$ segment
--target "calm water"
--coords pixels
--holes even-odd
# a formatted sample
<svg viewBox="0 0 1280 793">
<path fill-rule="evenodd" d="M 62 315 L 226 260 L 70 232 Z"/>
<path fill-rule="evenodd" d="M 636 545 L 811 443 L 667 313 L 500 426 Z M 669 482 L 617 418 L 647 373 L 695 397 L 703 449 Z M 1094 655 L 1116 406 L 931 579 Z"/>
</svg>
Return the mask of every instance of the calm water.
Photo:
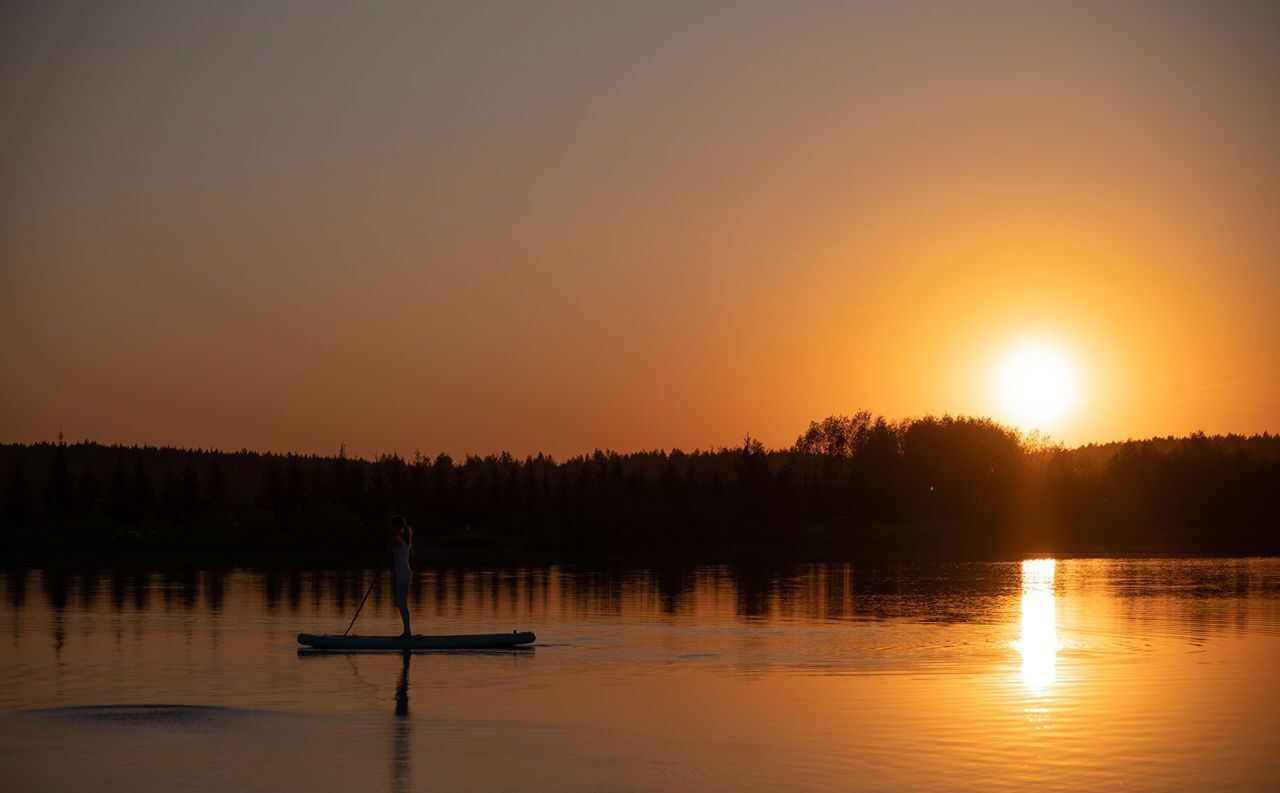
<svg viewBox="0 0 1280 793">
<path fill-rule="evenodd" d="M 906 566 L 817 565 L 772 570 L 711 567 L 680 571 L 589 572 L 550 568 L 497 571 L 421 569 L 414 580 L 415 630 L 442 633 L 534 629 L 540 640 L 531 650 L 484 653 L 302 655 L 292 637 L 300 630 L 342 632 L 370 573 L 226 571 L 61 573 L 36 570 L 4 573 L 0 626 L 0 756 L 5 790 L 378 790 L 519 791 L 966 790 L 1277 790 L 1280 785 L 1280 560 L 1031 560 L 1020 563 Z M 399 632 L 388 588 L 378 589 L 356 629 L 364 633 Z"/>
</svg>

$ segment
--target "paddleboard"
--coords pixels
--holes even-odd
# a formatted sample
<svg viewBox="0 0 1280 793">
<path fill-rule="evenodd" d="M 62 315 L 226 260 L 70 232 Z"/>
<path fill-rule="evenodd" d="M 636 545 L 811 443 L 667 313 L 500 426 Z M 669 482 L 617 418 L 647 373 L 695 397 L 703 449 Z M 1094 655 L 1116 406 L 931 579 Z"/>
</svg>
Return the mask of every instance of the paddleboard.
<svg viewBox="0 0 1280 793">
<path fill-rule="evenodd" d="M 416 635 L 406 638 L 395 636 L 370 636 L 315 634 L 301 633 L 296 637 L 299 643 L 313 648 L 331 650 L 433 650 L 488 649 L 511 647 L 533 643 L 536 639 L 535 633 L 514 631 L 510 633 L 458 635 Z"/>
</svg>

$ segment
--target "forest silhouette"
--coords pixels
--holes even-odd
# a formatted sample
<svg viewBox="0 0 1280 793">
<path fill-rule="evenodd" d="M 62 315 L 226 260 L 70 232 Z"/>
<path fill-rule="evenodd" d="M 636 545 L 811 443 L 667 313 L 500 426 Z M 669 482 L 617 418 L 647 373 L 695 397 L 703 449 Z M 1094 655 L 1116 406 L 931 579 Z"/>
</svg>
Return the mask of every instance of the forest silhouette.
<svg viewBox="0 0 1280 793">
<path fill-rule="evenodd" d="M 0 445 L 0 551 L 12 553 L 144 551 L 341 554 L 377 547 L 387 514 L 405 514 L 418 530 L 419 543 L 442 553 L 619 554 L 638 558 L 682 549 L 706 555 L 779 550 L 828 558 L 885 555 L 973 558 L 1047 552 L 1062 554 L 1134 553 L 1265 554 L 1280 552 L 1280 435 L 1189 436 L 1136 440 L 1066 449 L 984 419 L 946 416 L 892 421 L 863 412 L 813 422 L 789 449 L 770 450 L 748 435 L 740 446 L 706 451 L 595 452 L 560 461 L 543 454 L 518 459 L 507 453 L 452 459 L 448 454 L 351 458 L 341 448 L 334 457 L 56 442 Z"/>
</svg>

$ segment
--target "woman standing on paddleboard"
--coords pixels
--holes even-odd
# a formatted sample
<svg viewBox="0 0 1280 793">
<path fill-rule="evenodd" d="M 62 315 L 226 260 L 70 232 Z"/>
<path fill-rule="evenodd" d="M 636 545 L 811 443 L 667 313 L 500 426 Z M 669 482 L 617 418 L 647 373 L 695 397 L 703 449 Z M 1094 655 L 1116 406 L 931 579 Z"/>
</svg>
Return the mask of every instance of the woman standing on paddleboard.
<svg viewBox="0 0 1280 793">
<path fill-rule="evenodd" d="M 403 622 L 402 638 L 407 638 L 411 636 L 408 600 L 411 575 L 410 561 L 413 545 L 413 530 L 403 516 L 395 515 L 389 519 L 392 549 L 394 556 L 395 586 L 395 601 Z"/>
</svg>

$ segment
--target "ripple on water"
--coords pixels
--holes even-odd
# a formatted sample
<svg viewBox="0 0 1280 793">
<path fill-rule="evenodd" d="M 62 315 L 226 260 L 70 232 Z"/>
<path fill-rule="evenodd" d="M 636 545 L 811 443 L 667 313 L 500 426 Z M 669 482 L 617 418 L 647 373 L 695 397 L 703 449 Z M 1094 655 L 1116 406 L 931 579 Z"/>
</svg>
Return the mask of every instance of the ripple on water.
<svg viewBox="0 0 1280 793">
<path fill-rule="evenodd" d="M 264 713 L 250 709 L 210 705 L 133 703 L 129 704 L 85 705 L 29 709 L 20 712 L 35 718 L 55 720 L 64 725 L 93 727 L 182 728 L 214 728 L 227 726 L 234 720 Z"/>
</svg>

